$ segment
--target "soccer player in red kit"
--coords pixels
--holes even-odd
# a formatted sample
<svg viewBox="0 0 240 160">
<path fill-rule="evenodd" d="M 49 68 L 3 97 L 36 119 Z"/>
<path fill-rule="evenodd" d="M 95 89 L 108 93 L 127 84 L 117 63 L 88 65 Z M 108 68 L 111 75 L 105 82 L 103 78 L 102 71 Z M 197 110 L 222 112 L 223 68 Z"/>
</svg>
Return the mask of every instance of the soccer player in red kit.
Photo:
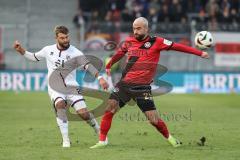
<svg viewBox="0 0 240 160">
<path fill-rule="evenodd" d="M 133 29 L 134 37 L 127 37 L 124 43 L 118 50 L 115 55 L 111 58 L 110 62 L 106 66 L 106 71 L 109 76 L 110 74 L 110 69 L 112 65 L 118 61 L 125 55 L 127 55 L 127 64 L 125 69 L 122 74 L 121 80 L 117 83 L 113 92 L 110 96 L 107 107 L 105 113 L 102 118 L 100 128 L 99 142 L 95 145 L 89 148 L 100 148 L 106 146 L 108 142 L 106 137 L 111 125 L 114 114 L 129 101 L 133 99 L 152 125 L 164 136 L 173 147 L 177 147 L 181 146 L 181 142 L 175 138 L 170 134 L 166 125 L 163 120 L 161 120 L 159 115 L 156 109 L 152 96 L 150 83 L 151 83 L 155 74 L 160 55 L 160 51 L 165 50 L 173 50 L 187 53 L 192 54 L 199 56 L 203 58 L 209 58 L 208 52 L 204 52 L 191 47 L 176 43 L 172 42 L 161 37 L 152 37 L 148 35 L 148 21 L 143 17 L 138 17 L 133 23 Z"/>
</svg>

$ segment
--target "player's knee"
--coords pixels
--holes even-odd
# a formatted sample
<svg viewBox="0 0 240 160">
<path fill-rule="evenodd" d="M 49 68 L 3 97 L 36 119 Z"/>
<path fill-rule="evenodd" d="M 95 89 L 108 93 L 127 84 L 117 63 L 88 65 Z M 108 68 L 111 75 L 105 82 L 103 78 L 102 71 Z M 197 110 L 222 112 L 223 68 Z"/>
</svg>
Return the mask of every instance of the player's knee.
<svg viewBox="0 0 240 160">
<path fill-rule="evenodd" d="M 153 116 L 147 116 L 148 119 L 151 124 L 155 126 L 158 124 L 158 117 L 156 117 L 152 115 Z"/>
<path fill-rule="evenodd" d="M 55 104 L 55 108 L 58 109 L 65 109 L 66 107 L 66 102 L 63 100 L 60 101 Z"/>
<path fill-rule="evenodd" d="M 118 102 L 115 100 L 108 100 L 108 105 L 106 109 L 106 111 L 111 111 L 112 113 L 116 113 L 118 110 Z"/>
<path fill-rule="evenodd" d="M 155 126 L 158 124 L 159 117 L 157 112 L 155 110 L 152 110 L 144 112 L 145 115 L 150 123 Z"/>
<path fill-rule="evenodd" d="M 80 115 L 83 120 L 89 120 L 90 117 L 88 113 L 81 113 Z"/>
<path fill-rule="evenodd" d="M 158 125 L 158 121 L 154 120 L 149 120 L 149 121 L 153 126 L 157 126 Z"/>
</svg>

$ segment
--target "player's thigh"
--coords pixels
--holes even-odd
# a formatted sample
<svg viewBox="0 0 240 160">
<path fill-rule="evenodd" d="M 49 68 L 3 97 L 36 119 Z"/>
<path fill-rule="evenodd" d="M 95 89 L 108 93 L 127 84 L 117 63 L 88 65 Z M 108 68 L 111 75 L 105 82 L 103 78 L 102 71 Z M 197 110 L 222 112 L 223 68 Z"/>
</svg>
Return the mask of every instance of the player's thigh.
<svg viewBox="0 0 240 160">
<path fill-rule="evenodd" d="M 156 110 L 155 104 L 153 98 L 151 91 L 151 87 L 149 86 L 141 86 L 138 88 L 136 88 L 134 95 L 135 96 L 134 99 L 136 102 L 138 106 L 141 110 L 143 112 L 152 111 Z"/>
<path fill-rule="evenodd" d="M 56 109 L 58 109 L 62 108 L 66 108 L 67 103 L 66 102 L 66 96 L 63 94 L 50 89 L 49 92 L 48 91 L 51 100 L 56 111 Z"/>
<path fill-rule="evenodd" d="M 108 105 L 107 109 L 108 108 L 111 109 L 111 108 L 115 109 L 116 107 L 116 106 L 121 108 L 126 105 L 125 104 L 131 100 L 131 98 L 132 98 L 130 93 L 129 92 L 129 87 L 124 85 L 123 84 L 119 82 L 116 86 L 114 90 L 111 94 L 109 98 Z"/>
<path fill-rule="evenodd" d="M 68 95 L 67 98 L 68 103 L 69 101 L 70 106 L 74 108 L 76 112 L 77 111 L 82 109 L 86 109 L 87 107 L 85 101 L 85 100 L 82 95 L 78 94 L 80 95 Z"/>
<path fill-rule="evenodd" d="M 136 98 L 136 102 L 141 111 L 144 112 L 149 111 L 156 110 L 155 104 L 153 100 L 148 99 L 144 99 L 138 98 L 137 100 Z"/>
</svg>

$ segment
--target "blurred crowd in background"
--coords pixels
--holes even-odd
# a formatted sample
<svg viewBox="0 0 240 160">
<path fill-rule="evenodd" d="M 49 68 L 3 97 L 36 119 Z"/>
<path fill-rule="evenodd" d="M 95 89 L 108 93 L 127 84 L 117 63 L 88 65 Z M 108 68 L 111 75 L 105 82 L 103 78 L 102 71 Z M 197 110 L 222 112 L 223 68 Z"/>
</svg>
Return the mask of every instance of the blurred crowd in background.
<svg viewBox="0 0 240 160">
<path fill-rule="evenodd" d="M 73 21 L 76 26 L 79 27 L 84 23 L 91 22 L 93 26 L 99 22 L 103 22 L 115 24 L 116 26 L 123 22 L 131 22 L 137 17 L 143 16 L 147 18 L 151 24 L 162 22 L 166 23 L 170 22 L 171 23 L 175 22 L 184 24 L 189 22 L 190 20 L 194 20 L 197 22 L 210 23 L 213 28 L 217 27 L 218 23 L 238 24 L 240 21 L 240 0 L 100 0 L 79 0 L 79 5 L 77 13 L 74 18 Z"/>
</svg>

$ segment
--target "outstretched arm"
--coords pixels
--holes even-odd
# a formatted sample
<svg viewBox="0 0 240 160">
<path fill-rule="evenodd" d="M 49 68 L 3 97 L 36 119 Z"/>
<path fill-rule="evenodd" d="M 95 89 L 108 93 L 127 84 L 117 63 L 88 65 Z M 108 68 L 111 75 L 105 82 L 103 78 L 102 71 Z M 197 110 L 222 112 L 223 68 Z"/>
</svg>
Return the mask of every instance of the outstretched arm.
<svg viewBox="0 0 240 160">
<path fill-rule="evenodd" d="M 209 58 L 209 57 L 208 53 L 200 50 L 198 50 L 192 47 L 177 43 L 172 43 L 172 44 L 169 49 L 169 50 L 173 50 L 187 53 L 192 54 L 199 56 L 201 56 L 203 58 Z"/>
<path fill-rule="evenodd" d="M 126 53 L 126 51 L 125 51 L 121 49 L 117 51 L 115 55 L 113 55 L 113 56 L 107 64 L 106 67 L 106 71 L 107 75 L 109 75 L 110 77 L 111 71 L 111 67 L 123 57 L 124 57 L 124 56 Z"/>
<path fill-rule="evenodd" d="M 90 72 L 94 77 L 98 79 L 100 86 L 105 90 L 107 90 L 109 86 L 106 80 L 101 76 L 99 74 L 98 70 L 89 62 L 84 65 L 84 69 Z"/>
<path fill-rule="evenodd" d="M 26 51 L 26 49 L 22 47 L 21 43 L 19 41 L 15 41 L 13 45 L 13 48 L 19 53 L 29 60 L 34 61 L 39 61 L 40 59 L 39 57 L 38 59 L 35 53 L 33 53 Z M 44 52 L 43 54 L 43 51 L 39 51 L 41 52 L 38 52 L 38 56 L 40 57 L 43 56 Z"/>
<path fill-rule="evenodd" d="M 99 72 L 91 62 L 90 64 L 90 62 L 87 58 L 82 52 L 78 50 L 78 51 L 80 55 L 78 59 L 77 57 L 77 64 L 79 64 L 83 66 L 84 70 L 88 71 L 89 73 L 97 79 L 98 79 L 98 81 L 101 87 L 105 90 L 107 90 L 109 86 L 105 79 L 101 76 L 100 77 Z"/>
<path fill-rule="evenodd" d="M 117 52 L 111 59 L 107 64 L 106 67 L 106 69 L 110 69 L 113 65 L 121 59 L 125 54 L 124 52 Z"/>
</svg>

